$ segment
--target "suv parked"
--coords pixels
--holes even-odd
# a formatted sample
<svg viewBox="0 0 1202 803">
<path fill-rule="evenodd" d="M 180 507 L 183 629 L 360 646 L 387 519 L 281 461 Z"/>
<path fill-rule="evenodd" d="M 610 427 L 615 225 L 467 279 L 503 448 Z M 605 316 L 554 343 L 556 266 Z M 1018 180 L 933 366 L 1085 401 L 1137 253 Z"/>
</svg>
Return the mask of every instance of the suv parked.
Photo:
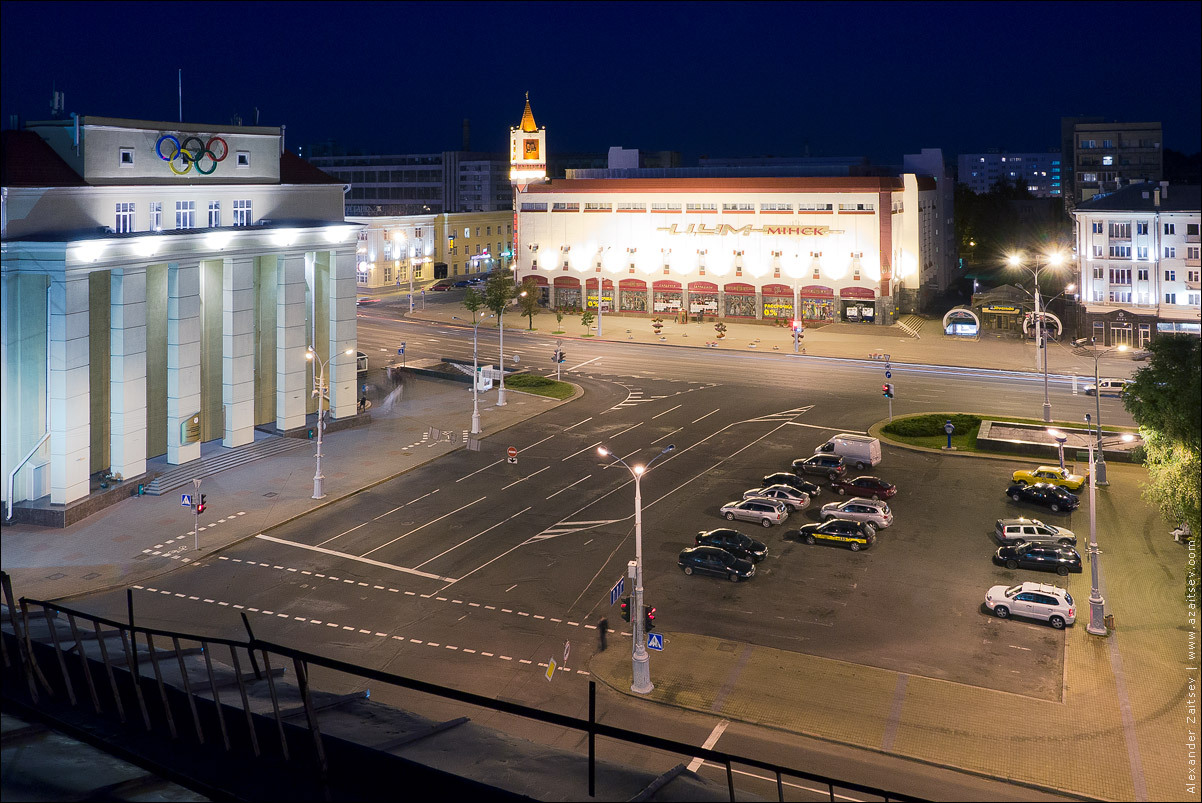
<svg viewBox="0 0 1202 803">
<path fill-rule="evenodd" d="M 838 518 L 849 519 L 866 523 L 877 529 L 885 528 L 893 524 L 893 516 L 887 503 L 858 497 L 854 497 L 845 501 L 828 503 L 822 507 L 820 513 L 820 519 Z"/>
<path fill-rule="evenodd" d="M 1021 541 L 1037 544 L 1057 544 L 1063 546 L 1075 546 L 1078 540 L 1072 530 L 1047 524 L 1039 520 L 1023 518 L 1011 518 L 1009 519 L 997 519 L 995 527 L 995 536 L 1001 544 L 1012 544 Z"/>
<path fill-rule="evenodd" d="M 1048 621 L 1053 628 L 1060 629 L 1075 622 L 1075 606 L 1073 598 L 1067 590 L 1054 586 L 1032 582 L 1025 582 L 1011 587 L 999 585 L 990 588 L 985 595 L 985 605 L 996 616 L 1003 619 L 1015 615 Z"/>
<path fill-rule="evenodd" d="M 833 482 L 846 473 L 847 467 L 843 457 L 836 455 L 819 453 L 803 459 L 797 459 L 792 462 L 792 469 L 795 474 L 806 474 L 823 475 Z"/>
</svg>

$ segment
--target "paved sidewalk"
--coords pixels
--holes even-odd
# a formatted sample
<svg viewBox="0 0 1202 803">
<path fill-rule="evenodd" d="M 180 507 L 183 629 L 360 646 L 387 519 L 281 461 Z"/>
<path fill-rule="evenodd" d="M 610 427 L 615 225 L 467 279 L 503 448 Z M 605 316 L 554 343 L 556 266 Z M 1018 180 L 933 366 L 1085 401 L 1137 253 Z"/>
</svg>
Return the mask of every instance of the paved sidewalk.
<svg viewBox="0 0 1202 803">
<path fill-rule="evenodd" d="M 352 495 L 464 446 L 471 420 L 472 400 L 469 384 L 420 377 L 406 382 L 394 398 L 373 400 L 370 425 L 326 434 L 323 440 L 324 499 L 312 500 L 316 443 L 226 470 L 203 479 L 201 491 L 207 495 L 208 510 L 199 518 L 200 557 Z M 197 559 L 189 510 L 181 506 L 180 492 L 192 492 L 191 484 L 161 496 L 131 497 L 64 530 L 26 525 L 6 525 L 0 528 L 0 564 L 11 576 L 17 596 L 52 599 L 136 583 Z M 486 441 L 506 428 L 563 402 L 507 389 L 507 405 L 495 407 L 495 393 L 480 395 L 482 436 Z M 432 443 L 427 439 L 429 426 L 443 431 L 442 440 Z"/>
</svg>

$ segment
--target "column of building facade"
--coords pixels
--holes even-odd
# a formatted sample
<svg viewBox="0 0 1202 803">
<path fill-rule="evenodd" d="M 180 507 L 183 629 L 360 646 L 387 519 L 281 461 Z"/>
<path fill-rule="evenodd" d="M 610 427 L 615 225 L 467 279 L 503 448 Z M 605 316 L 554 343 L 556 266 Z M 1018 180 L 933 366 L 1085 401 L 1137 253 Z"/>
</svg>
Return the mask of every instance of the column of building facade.
<svg viewBox="0 0 1202 803">
<path fill-rule="evenodd" d="M 329 333 L 328 352 L 331 362 L 327 370 L 330 393 L 329 409 L 331 417 L 338 418 L 353 416 L 357 409 L 357 355 L 343 353 L 349 348 L 354 348 L 357 340 L 356 288 L 355 283 L 355 254 L 353 250 L 329 251 L 329 269 L 327 293 L 329 314 Z"/>
<path fill-rule="evenodd" d="M 201 320 L 200 315 L 199 264 L 170 263 L 168 267 L 167 330 L 167 463 L 177 465 L 198 458 L 200 454 L 200 442 L 184 443 L 185 426 L 201 411 L 200 343 Z"/>
<path fill-rule="evenodd" d="M 222 444 L 226 447 L 237 447 L 254 441 L 255 380 L 254 367 L 254 259 L 250 255 L 223 259 L 222 278 L 222 345 L 223 373 L 222 399 L 225 412 Z"/>
<path fill-rule="evenodd" d="M 276 331 L 276 427 L 281 430 L 293 429 L 304 425 L 306 417 L 306 401 L 308 396 L 307 369 L 309 364 L 305 357 L 306 342 L 305 275 L 305 253 L 282 253 L 277 260 L 276 302 L 277 306 Z"/>
<path fill-rule="evenodd" d="M 62 274 L 51 277 L 49 307 L 50 413 L 49 417 L 51 504 L 65 504 L 88 495 L 90 468 L 90 375 L 89 334 L 89 291 L 87 275 L 70 276 Z"/>
<path fill-rule="evenodd" d="M 147 375 L 146 268 L 142 267 L 114 268 L 110 273 L 110 470 L 126 479 L 138 476 L 146 472 L 147 430 Z"/>
</svg>

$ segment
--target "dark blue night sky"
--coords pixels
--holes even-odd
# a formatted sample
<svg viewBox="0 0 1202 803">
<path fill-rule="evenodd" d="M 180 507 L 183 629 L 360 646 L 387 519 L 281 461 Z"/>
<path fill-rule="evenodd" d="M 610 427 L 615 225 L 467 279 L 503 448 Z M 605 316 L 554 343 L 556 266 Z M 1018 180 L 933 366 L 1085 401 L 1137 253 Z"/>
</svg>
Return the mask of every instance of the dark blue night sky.
<svg viewBox="0 0 1202 803">
<path fill-rule="evenodd" d="M 236 113 L 249 125 L 258 106 L 261 125 L 286 125 L 288 147 L 331 140 L 370 152 L 401 153 L 459 149 L 463 117 L 470 118 L 473 149 L 506 151 L 508 127 L 518 123 L 526 90 L 552 151 L 604 150 L 612 145 L 681 151 L 686 164 L 700 155 L 797 155 L 866 155 L 886 164 L 922 147 L 941 147 L 947 156 L 994 147 L 1014 151 L 1058 148 L 1060 116 L 1094 115 L 1126 121 L 1162 121 L 1166 147 L 1189 153 L 1200 151 L 1202 3 L 1194 2 L 940 3 L 338 3 L 4 2 L 2 8 L 2 122 L 48 118 L 52 86 L 65 93 L 67 113 L 170 121 L 178 118 L 177 69 L 182 67 L 186 122 L 228 124 Z"/>
</svg>

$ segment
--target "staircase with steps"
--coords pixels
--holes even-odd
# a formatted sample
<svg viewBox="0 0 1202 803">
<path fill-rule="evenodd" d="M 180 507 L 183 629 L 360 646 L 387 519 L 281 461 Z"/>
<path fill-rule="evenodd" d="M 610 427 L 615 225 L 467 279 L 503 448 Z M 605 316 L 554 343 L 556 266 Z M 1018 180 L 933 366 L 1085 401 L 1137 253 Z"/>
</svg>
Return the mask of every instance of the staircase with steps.
<svg viewBox="0 0 1202 803">
<path fill-rule="evenodd" d="M 310 445 L 308 441 L 304 439 L 273 436 L 246 446 L 230 449 L 222 448 L 220 453 L 193 461 L 182 466 L 176 467 L 160 475 L 147 485 L 146 490 L 147 495 L 161 495 L 188 484 L 195 478 L 202 478 L 238 466 L 284 452 Z"/>
<path fill-rule="evenodd" d="M 921 335 L 919 334 L 924 324 L 924 319 L 917 315 L 910 314 L 902 317 L 896 322 L 899 327 L 913 338 L 920 339 Z"/>
</svg>

